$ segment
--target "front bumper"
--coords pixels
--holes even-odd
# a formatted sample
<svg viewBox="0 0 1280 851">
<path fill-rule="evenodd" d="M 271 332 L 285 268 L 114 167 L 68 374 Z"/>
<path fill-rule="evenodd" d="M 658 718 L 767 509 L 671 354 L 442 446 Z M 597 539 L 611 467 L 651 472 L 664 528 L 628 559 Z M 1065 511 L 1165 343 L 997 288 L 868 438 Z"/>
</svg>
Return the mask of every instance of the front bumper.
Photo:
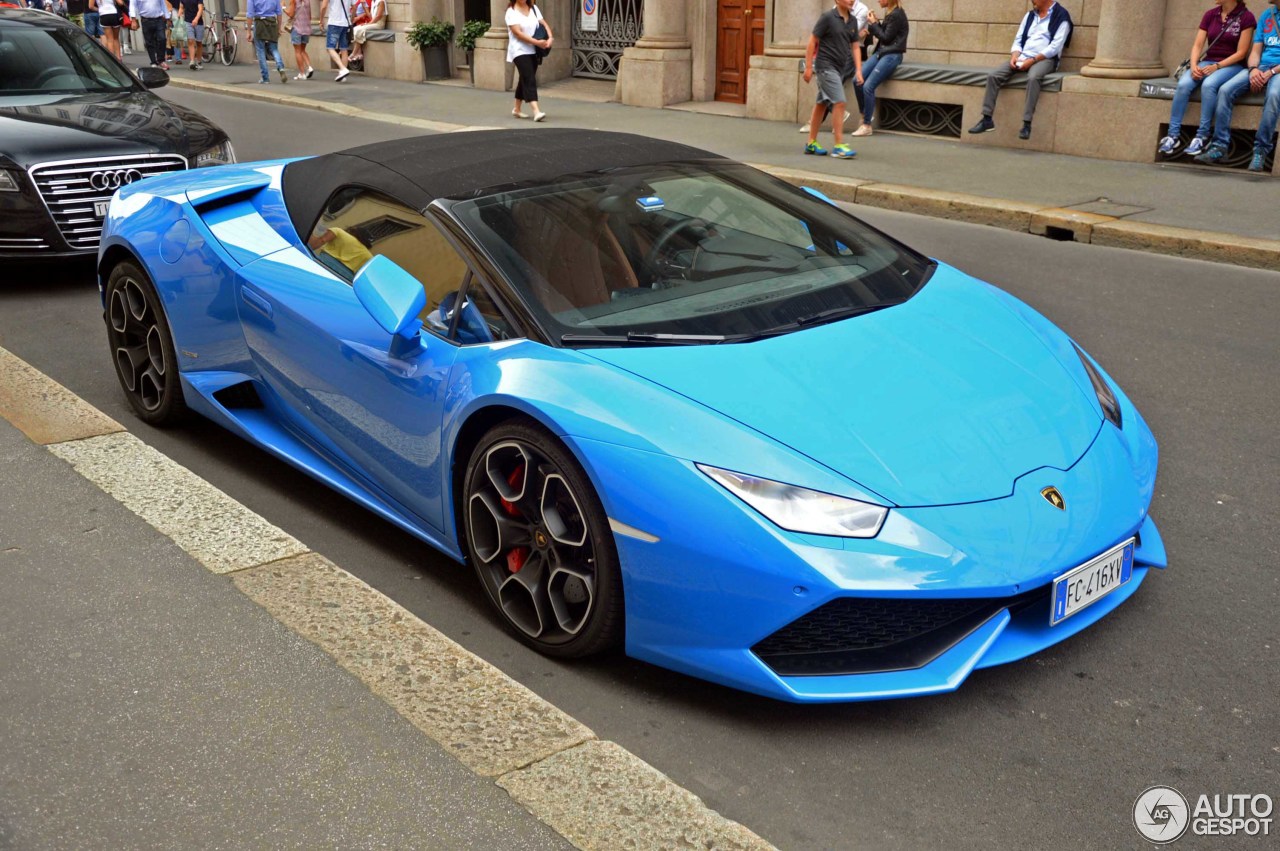
<svg viewBox="0 0 1280 851">
<path fill-rule="evenodd" d="M 1157 447 L 1136 411 L 1127 434 L 1105 425 L 1086 454 L 1068 471 L 1044 468 L 1019 477 L 1009 498 L 961 505 L 894 509 L 877 539 L 867 540 L 824 538 L 783 532 L 704 477 L 688 462 L 597 443 L 578 445 L 612 520 L 659 538 L 653 542 L 621 532 L 615 536 L 622 564 L 627 615 L 627 651 L 630 656 L 724 685 L 794 702 L 834 702 L 923 695 L 955 690 L 973 670 L 1020 659 L 1074 635 L 1110 613 L 1136 591 L 1151 569 L 1167 566 L 1163 542 L 1147 512 L 1154 486 Z M 801 676 L 781 675 L 751 650 L 767 637 L 831 601 L 845 598 L 899 600 L 1010 600 L 1012 608 L 993 604 L 982 618 L 916 667 L 865 673 Z M 1054 627 L 1049 625 L 1048 589 L 1054 579 L 1135 535 L 1139 538 L 1130 582 Z M 1067 510 L 1054 509 L 1039 493 L 1050 483 L 1066 496 Z M 671 517 L 671 505 L 681 505 L 680 517 Z"/>
</svg>

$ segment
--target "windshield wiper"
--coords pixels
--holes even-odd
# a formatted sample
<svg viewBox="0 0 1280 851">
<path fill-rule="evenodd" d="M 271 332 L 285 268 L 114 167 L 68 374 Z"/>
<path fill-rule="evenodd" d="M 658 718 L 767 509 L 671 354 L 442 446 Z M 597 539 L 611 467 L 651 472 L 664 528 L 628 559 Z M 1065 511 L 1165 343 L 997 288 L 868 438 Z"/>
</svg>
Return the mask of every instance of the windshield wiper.
<svg viewBox="0 0 1280 851">
<path fill-rule="evenodd" d="M 873 304 L 829 309 L 802 316 L 791 322 L 758 332 L 731 336 L 729 342 L 746 342 L 781 335 L 814 325 L 823 324 L 872 312 L 892 306 L 899 302 L 884 302 Z"/>
<path fill-rule="evenodd" d="M 704 335 L 634 332 L 629 332 L 625 335 L 591 335 L 569 334 L 561 335 L 562 344 L 597 345 L 697 345 L 723 343 L 727 338 L 723 335 Z"/>
</svg>

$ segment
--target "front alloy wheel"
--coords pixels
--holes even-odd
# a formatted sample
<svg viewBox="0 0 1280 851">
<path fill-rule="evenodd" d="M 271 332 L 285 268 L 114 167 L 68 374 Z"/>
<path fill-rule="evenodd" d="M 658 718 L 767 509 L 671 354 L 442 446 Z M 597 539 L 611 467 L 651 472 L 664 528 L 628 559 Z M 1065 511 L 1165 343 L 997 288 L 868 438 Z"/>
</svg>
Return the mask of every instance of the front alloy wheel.
<svg viewBox="0 0 1280 851">
<path fill-rule="evenodd" d="M 177 423 L 187 411 L 182 395 L 175 352 L 168 324 L 153 286 L 145 272 L 132 262 L 124 262 L 114 268 L 109 277 L 106 290 L 106 316 L 108 339 L 118 378 L 128 400 L 140 418 L 153 425 L 162 426 Z"/>
<path fill-rule="evenodd" d="M 604 512 L 589 481 L 571 454 L 551 435 L 531 423 L 516 421 L 495 426 L 481 441 L 468 463 L 463 508 L 467 552 L 487 593 L 508 625 L 527 643 L 550 656 L 579 657 L 601 652 L 619 643 L 623 630 L 621 579 L 616 551 Z"/>
</svg>

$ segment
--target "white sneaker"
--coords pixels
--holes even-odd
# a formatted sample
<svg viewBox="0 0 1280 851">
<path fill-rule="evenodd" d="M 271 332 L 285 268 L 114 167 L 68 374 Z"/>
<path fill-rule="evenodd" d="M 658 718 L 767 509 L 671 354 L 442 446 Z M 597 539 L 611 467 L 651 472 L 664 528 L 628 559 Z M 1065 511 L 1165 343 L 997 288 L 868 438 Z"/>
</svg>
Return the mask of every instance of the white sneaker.
<svg viewBox="0 0 1280 851">
<path fill-rule="evenodd" d="M 339 71 L 335 78 L 335 82 L 340 82 L 344 80 L 350 73 L 349 69 L 343 69 Z"/>
<path fill-rule="evenodd" d="M 512 113 L 513 118 L 522 119 L 529 117 L 524 113 L 513 108 Z"/>
<path fill-rule="evenodd" d="M 800 127 L 799 132 L 802 133 L 808 133 L 810 130 L 810 124 L 807 123 Z"/>
<path fill-rule="evenodd" d="M 545 112 L 538 112 L 534 114 L 533 119 L 534 122 L 542 122 L 547 116 Z"/>
<path fill-rule="evenodd" d="M 855 137 L 868 137 L 873 135 L 873 129 L 871 125 L 867 124 L 863 124 L 850 134 Z"/>
</svg>

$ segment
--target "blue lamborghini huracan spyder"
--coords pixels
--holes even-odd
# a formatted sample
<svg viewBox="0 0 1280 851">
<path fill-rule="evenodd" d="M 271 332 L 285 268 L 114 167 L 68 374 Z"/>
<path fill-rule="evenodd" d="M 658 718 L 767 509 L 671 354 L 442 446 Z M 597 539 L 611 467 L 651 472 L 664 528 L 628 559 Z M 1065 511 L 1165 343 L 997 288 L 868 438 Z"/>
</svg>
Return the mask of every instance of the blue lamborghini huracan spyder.
<svg viewBox="0 0 1280 851">
<path fill-rule="evenodd" d="M 240 164 L 156 177 L 122 188 L 109 205 L 98 264 L 108 338 L 122 389 L 143 421 L 168 426 L 192 411 L 214 420 L 474 569 L 498 616 L 518 638 L 550 656 L 579 657 L 622 646 L 630 656 L 723 684 L 794 702 L 844 701 L 953 691 L 975 669 L 1020 659 L 1080 631 L 1117 608 L 1167 556 L 1148 510 L 1157 470 L 1157 444 L 1138 411 L 1095 361 L 1058 328 L 1012 296 L 904 247 L 821 197 L 705 151 L 636 136 L 575 130 L 467 132 L 387 142 L 307 159 Z"/>
</svg>

